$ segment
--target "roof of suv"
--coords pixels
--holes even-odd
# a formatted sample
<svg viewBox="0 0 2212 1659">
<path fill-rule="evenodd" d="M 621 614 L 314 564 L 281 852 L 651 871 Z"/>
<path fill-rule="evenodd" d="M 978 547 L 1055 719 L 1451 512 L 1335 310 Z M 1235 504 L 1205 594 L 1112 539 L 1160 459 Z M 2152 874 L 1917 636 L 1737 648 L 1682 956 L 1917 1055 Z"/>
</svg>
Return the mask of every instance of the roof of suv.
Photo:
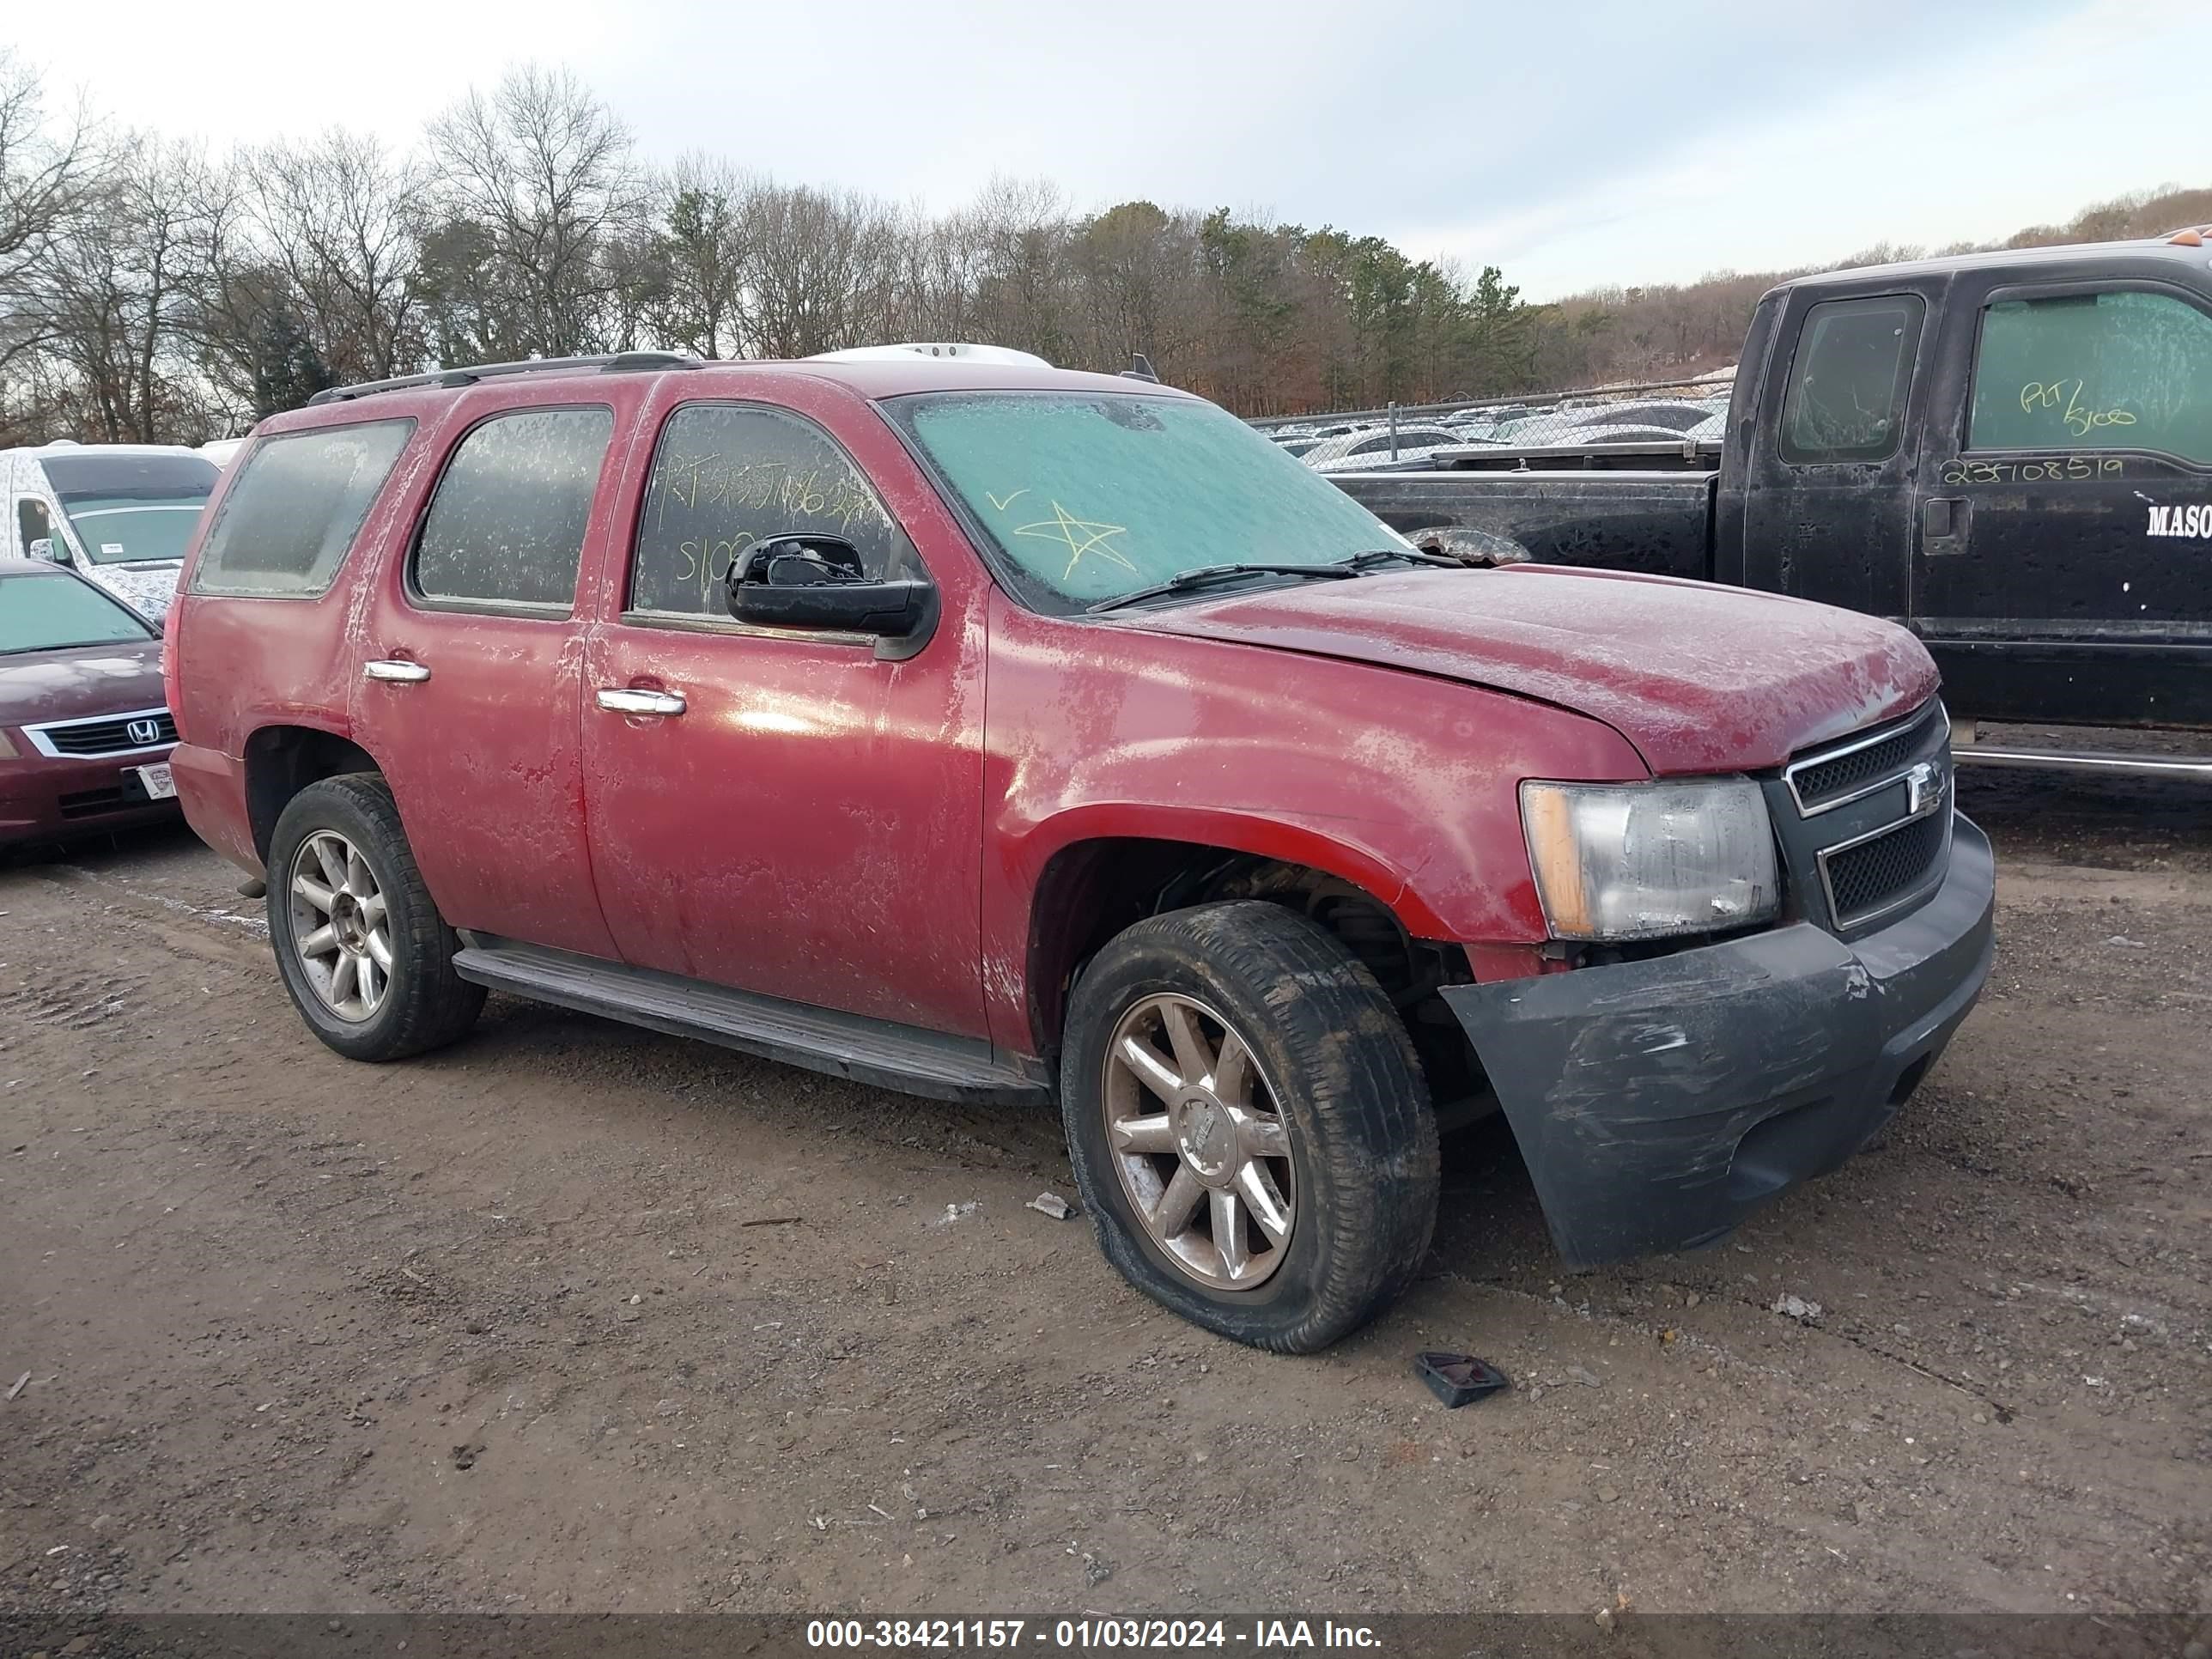
<svg viewBox="0 0 2212 1659">
<path fill-rule="evenodd" d="M 839 385 L 867 400 L 945 391 L 1055 391 L 1178 397 L 1193 394 L 1120 375 L 960 359 L 935 359 L 917 356 L 865 361 L 784 360 L 686 360 L 659 354 L 636 354 L 630 358 L 566 360 L 538 365 L 502 365 L 459 368 L 321 393 L 308 410 L 271 418 L 266 430 L 325 423 L 332 416 L 352 421 L 389 399 L 444 399 L 478 386 L 510 383 L 519 386 L 591 380 L 611 374 L 681 378 L 726 393 L 751 382 L 804 378 Z"/>
</svg>

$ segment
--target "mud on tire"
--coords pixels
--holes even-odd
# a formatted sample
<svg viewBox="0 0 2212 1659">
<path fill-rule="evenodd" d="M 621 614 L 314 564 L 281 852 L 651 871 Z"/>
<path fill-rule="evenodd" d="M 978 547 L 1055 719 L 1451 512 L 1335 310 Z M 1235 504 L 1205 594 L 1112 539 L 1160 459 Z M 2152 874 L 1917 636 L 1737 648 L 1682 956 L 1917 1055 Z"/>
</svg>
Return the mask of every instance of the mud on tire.
<svg viewBox="0 0 2212 1659">
<path fill-rule="evenodd" d="M 1237 901 L 1163 915 L 1136 924 L 1111 940 L 1091 963 L 1073 991 L 1061 1057 L 1060 1097 L 1073 1173 L 1106 1257 L 1135 1286 L 1184 1317 L 1236 1340 L 1284 1353 L 1318 1351 L 1370 1320 L 1406 1287 L 1424 1256 L 1434 1227 L 1439 1181 L 1437 1127 L 1417 1058 L 1396 1011 L 1358 958 L 1316 923 L 1267 901 Z M 1295 1200 L 1279 1261 L 1249 1288 L 1207 1283 L 1158 1237 L 1132 1194 L 1126 1140 L 1109 1141 L 1109 1051 L 1126 1017 L 1141 1018 L 1147 1003 L 1209 1009 L 1252 1050 L 1288 1139 Z M 1158 1169 L 1173 1171 L 1177 1152 L 1156 1160 Z"/>
<path fill-rule="evenodd" d="M 275 828 L 267 857 L 266 911 L 274 956 L 288 992 L 306 1024 L 328 1047 L 352 1059 L 372 1061 L 394 1060 L 451 1043 L 471 1027 L 483 1006 L 486 991 L 458 977 L 452 964 L 460 941 L 436 909 L 423 884 L 387 785 L 374 774 L 351 774 L 324 779 L 302 789 L 286 806 Z M 392 958 L 380 997 L 366 1018 L 341 1018 L 303 958 L 297 933 L 293 871 L 304 843 L 326 831 L 350 844 L 366 863 L 382 902 L 383 935 Z"/>
</svg>

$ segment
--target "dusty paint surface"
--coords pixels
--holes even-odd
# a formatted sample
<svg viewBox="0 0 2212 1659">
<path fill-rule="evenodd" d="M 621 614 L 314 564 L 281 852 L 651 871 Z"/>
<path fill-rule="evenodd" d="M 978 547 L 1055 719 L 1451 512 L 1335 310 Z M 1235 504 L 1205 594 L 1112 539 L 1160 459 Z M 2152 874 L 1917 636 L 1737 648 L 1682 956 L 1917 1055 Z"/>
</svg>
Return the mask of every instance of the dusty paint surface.
<svg viewBox="0 0 2212 1659">
<path fill-rule="evenodd" d="M 1611 573 L 1519 565 L 1492 571 L 1424 571 L 1270 592 L 1146 615 L 1142 626 L 1158 632 L 1231 641 L 1419 672 L 1540 700 L 1603 721 L 1630 740 L 1656 774 L 1753 770 L 1782 764 L 1795 751 L 1905 711 L 1935 690 L 1937 673 L 1925 650 L 1906 630 L 1874 618 L 1745 590 Z"/>
</svg>

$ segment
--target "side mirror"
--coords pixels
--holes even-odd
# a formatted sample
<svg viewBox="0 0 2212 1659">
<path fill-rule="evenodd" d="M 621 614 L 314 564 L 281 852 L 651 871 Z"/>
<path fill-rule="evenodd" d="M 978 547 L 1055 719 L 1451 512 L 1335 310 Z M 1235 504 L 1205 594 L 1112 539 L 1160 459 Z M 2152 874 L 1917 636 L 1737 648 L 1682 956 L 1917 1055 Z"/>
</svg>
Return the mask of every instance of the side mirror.
<svg viewBox="0 0 2212 1659">
<path fill-rule="evenodd" d="M 858 550 L 842 537 L 794 532 L 763 539 L 747 550 L 732 568 L 726 582 L 726 600 L 731 615 L 738 621 L 761 627 L 874 635 L 885 642 L 905 642 L 918 650 L 935 617 L 935 589 L 927 580 L 872 580 L 866 575 Z M 878 655 L 898 656 L 912 653 L 879 647 Z"/>
<path fill-rule="evenodd" d="M 32 559 L 58 563 L 65 562 L 55 542 L 51 538 L 40 538 L 28 542 L 26 550 L 27 556 Z"/>
</svg>

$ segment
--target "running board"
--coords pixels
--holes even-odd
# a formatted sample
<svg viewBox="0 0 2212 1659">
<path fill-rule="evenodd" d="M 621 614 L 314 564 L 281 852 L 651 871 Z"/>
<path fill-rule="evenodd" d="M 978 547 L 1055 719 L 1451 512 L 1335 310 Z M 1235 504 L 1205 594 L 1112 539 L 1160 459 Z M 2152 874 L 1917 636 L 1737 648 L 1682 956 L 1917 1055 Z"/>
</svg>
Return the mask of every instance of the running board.
<svg viewBox="0 0 2212 1659">
<path fill-rule="evenodd" d="M 1954 744 L 1952 752 L 1954 762 L 2003 769 L 2063 771 L 2081 775 L 2141 777 L 2212 782 L 2212 759 L 2101 753 L 2083 753 L 2005 749 L 1976 744 Z"/>
<path fill-rule="evenodd" d="M 462 979 L 494 989 L 678 1036 L 691 1037 L 861 1083 L 938 1099 L 988 1104 L 1050 1105 L 1054 1097 L 1045 1085 L 995 1060 L 988 1043 L 780 1000 L 487 935 L 465 934 L 465 947 L 453 960 Z"/>
</svg>

